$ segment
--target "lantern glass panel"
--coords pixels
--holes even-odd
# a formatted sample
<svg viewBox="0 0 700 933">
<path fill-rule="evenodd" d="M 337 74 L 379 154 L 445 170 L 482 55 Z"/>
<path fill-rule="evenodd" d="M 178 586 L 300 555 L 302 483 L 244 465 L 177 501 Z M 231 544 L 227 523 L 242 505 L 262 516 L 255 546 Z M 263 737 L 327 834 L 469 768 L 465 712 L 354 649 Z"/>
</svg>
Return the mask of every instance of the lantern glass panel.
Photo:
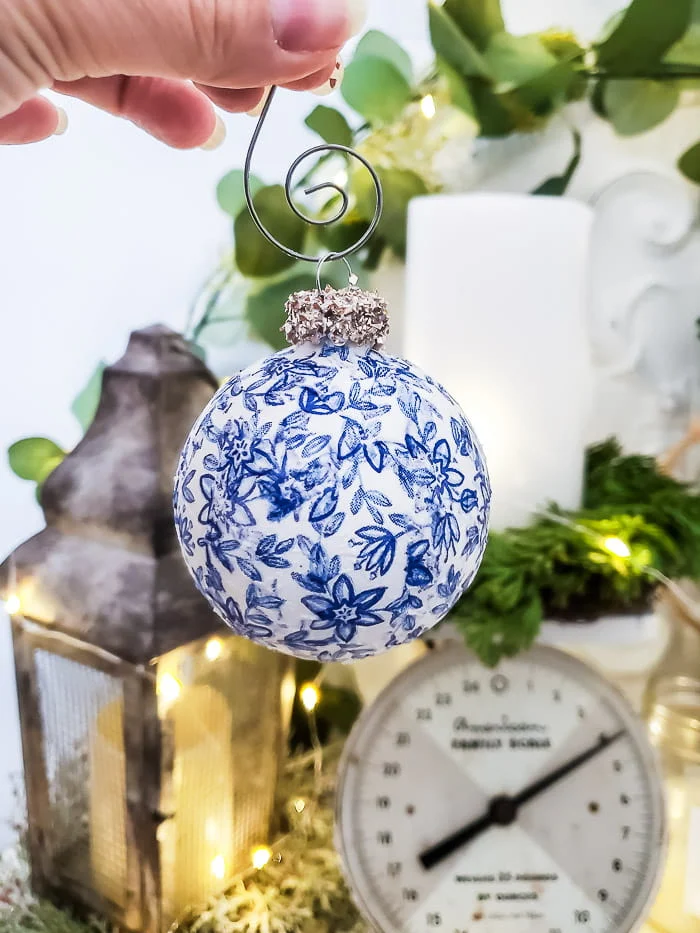
<svg viewBox="0 0 700 933">
<path fill-rule="evenodd" d="M 165 917 L 173 919 L 188 907 L 203 902 L 236 871 L 249 863 L 251 847 L 268 840 L 278 773 L 284 716 L 281 695 L 285 665 L 276 654 L 237 637 L 211 637 L 171 652 L 159 660 L 157 674 L 159 713 L 162 719 L 166 750 L 163 779 L 163 810 L 172 816 L 159 829 Z"/>
<path fill-rule="evenodd" d="M 42 649 L 36 649 L 35 656 L 39 703 L 42 722 L 43 758 L 46 771 L 50 825 L 47 829 L 48 855 L 56 878 L 76 882 L 80 887 L 93 889 L 120 908 L 125 907 L 127 896 L 126 777 L 123 722 L 123 693 L 120 679 Z"/>
</svg>

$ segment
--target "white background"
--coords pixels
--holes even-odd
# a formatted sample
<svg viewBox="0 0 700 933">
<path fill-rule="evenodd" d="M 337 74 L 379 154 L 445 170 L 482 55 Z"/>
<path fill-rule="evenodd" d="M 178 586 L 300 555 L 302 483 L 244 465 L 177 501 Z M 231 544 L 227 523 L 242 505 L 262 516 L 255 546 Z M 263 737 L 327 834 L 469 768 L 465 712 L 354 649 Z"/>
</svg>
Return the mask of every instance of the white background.
<svg viewBox="0 0 700 933">
<path fill-rule="evenodd" d="M 214 153 L 170 151 L 131 126 L 70 100 L 61 102 L 70 115 L 69 133 L 36 146 L 0 148 L 0 363 L 0 558 L 42 527 L 42 516 L 34 501 L 32 486 L 13 477 L 6 465 L 4 451 L 16 438 L 34 434 L 48 435 L 68 449 L 80 436 L 69 405 L 100 359 L 113 360 L 122 353 L 129 331 L 158 321 L 180 329 L 199 288 L 230 243 L 229 224 L 215 202 L 215 184 L 226 171 L 240 167 L 253 123 L 246 117 L 226 117 L 228 141 Z M 303 128 L 303 118 L 316 102 L 311 96 L 286 94 L 277 100 L 255 169 L 267 182 L 279 181 L 292 158 L 314 139 Z M 9 631 L 6 619 L 0 613 L 0 850 L 11 837 L 5 825 L 11 814 L 10 776 L 21 768 Z M 510 27 L 522 31 L 554 25 L 573 26 L 582 36 L 591 35 L 619 3 L 609 0 L 503 0 Z M 425 0 L 370 0 L 369 26 L 395 34 L 421 63 L 428 55 Z"/>
</svg>

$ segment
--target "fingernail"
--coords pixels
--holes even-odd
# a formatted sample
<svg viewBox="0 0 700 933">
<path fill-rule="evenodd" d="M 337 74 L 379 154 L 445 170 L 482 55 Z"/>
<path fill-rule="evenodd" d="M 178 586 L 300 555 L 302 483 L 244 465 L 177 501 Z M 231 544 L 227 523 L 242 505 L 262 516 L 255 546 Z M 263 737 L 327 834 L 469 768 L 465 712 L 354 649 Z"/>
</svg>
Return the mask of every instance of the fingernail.
<svg viewBox="0 0 700 933">
<path fill-rule="evenodd" d="M 360 27 L 364 19 L 366 7 L 366 0 L 270 0 L 270 6 L 273 30 L 277 43 L 284 49 L 291 52 L 316 52 L 338 48 Z"/>
<path fill-rule="evenodd" d="M 254 108 L 247 112 L 247 116 L 256 117 L 260 116 L 270 94 L 271 88 L 269 87 L 264 90 L 262 98 L 259 102 Z"/>
<path fill-rule="evenodd" d="M 200 148 L 205 151 L 211 151 L 220 147 L 223 143 L 226 137 L 226 128 L 220 116 L 217 113 L 215 129 L 210 137 Z"/>
<path fill-rule="evenodd" d="M 322 97 L 330 95 L 341 85 L 345 69 L 342 61 L 338 60 L 336 63 L 335 68 L 330 78 L 325 81 L 325 83 L 311 92 L 317 96 Z"/>
<path fill-rule="evenodd" d="M 58 120 L 53 135 L 60 136 L 66 132 L 68 127 L 68 117 L 66 112 L 61 108 L 57 108 L 58 114 Z"/>
</svg>

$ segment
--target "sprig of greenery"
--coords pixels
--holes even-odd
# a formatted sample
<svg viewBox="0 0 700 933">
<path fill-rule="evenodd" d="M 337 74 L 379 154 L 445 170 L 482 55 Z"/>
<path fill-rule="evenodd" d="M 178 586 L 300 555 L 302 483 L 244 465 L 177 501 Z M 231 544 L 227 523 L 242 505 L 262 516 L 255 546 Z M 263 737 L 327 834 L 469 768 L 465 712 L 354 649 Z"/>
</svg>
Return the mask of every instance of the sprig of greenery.
<svg viewBox="0 0 700 933">
<path fill-rule="evenodd" d="M 647 610 L 656 582 L 649 572 L 649 567 L 670 578 L 700 578 L 700 496 L 686 485 L 660 473 L 651 457 L 623 456 L 616 441 L 611 440 L 589 449 L 586 463 L 583 508 L 578 512 L 561 512 L 552 505 L 552 516 L 541 515 L 528 527 L 492 533 L 476 581 L 449 616 L 484 663 L 490 666 L 531 646 L 545 618 L 586 621 L 610 614 L 626 614 Z M 609 538 L 621 539 L 631 554 L 621 558 L 605 545 Z"/>
</svg>

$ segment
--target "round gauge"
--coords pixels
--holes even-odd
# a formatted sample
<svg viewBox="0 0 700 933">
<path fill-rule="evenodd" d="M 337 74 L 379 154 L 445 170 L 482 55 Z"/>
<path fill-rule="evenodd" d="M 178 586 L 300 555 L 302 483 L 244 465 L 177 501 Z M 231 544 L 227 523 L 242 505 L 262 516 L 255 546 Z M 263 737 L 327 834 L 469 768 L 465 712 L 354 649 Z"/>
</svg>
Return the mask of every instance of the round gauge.
<svg viewBox="0 0 700 933">
<path fill-rule="evenodd" d="M 558 651 L 539 647 L 490 671 L 459 646 L 450 645 L 430 653 L 401 674 L 362 715 L 348 741 L 341 766 L 337 810 L 338 845 L 349 885 L 369 922 L 386 933 L 626 933 L 641 921 L 655 891 L 664 854 L 665 824 L 661 777 L 641 723 L 616 689 L 586 665 Z"/>
</svg>

